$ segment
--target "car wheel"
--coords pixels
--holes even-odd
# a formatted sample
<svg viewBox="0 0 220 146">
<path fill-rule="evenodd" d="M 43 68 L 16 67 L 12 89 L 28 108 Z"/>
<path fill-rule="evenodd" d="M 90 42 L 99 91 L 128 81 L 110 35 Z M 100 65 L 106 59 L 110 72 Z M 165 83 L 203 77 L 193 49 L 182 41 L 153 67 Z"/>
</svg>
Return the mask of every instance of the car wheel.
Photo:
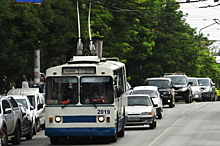
<svg viewBox="0 0 220 146">
<path fill-rule="evenodd" d="M 175 107 L 175 99 L 171 99 L 171 102 L 169 104 L 169 108 L 171 108 Z"/>
<path fill-rule="evenodd" d="M 156 126 L 156 120 L 153 121 L 153 122 L 149 124 L 150 128 L 150 129 L 154 129 Z"/>
<path fill-rule="evenodd" d="M 202 97 L 201 97 L 196 101 L 201 102 L 202 102 Z"/>
<path fill-rule="evenodd" d="M 40 128 L 40 123 L 39 119 L 36 119 L 36 123 L 35 121 L 36 127 L 36 131 L 39 132 L 41 127 Z"/>
<path fill-rule="evenodd" d="M 2 129 L 1 140 L 1 142 L 2 146 L 7 146 L 8 145 L 8 141 L 7 130 L 4 126 Z"/>
<path fill-rule="evenodd" d="M 12 138 L 12 144 L 15 145 L 19 145 L 21 141 L 21 129 L 19 124 L 17 124 L 15 128 L 16 128 L 14 133 L 15 137 Z"/>
<path fill-rule="evenodd" d="M 29 129 L 29 131 L 27 135 L 26 134 L 26 139 L 29 140 L 31 140 L 33 136 L 33 131 L 32 124 L 30 124 Z"/>
<path fill-rule="evenodd" d="M 34 124 L 33 129 L 33 135 L 36 135 L 37 131 L 36 130 L 36 124 Z"/>
<path fill-rule="evenodd" d="M 214 94 L 213 101 L 216 101 L 216 96 Z"/>
<path fill-rule="evenodd" d="M 158 111 L 158 119 L 162 119 L 162 110 L 161 107 Z"/>
<path fill-rule="evenodd" d="M 186 97 L 185 95 L 185 103 L 191 103 L 191 98 L 188 94 Z"/>
<path fill-rule="evenodd" d="M 43 124 L 42 126 L 41 124 L 41 129 L 44 130 L 45 128 L 45 124 Z"/>
</svg>

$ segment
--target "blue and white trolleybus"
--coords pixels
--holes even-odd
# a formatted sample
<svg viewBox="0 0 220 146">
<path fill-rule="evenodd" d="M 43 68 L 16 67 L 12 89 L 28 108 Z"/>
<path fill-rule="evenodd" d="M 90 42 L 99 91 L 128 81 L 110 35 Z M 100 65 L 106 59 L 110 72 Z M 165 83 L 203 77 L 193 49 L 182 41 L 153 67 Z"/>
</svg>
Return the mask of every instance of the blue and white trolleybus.
<svg viewBox="0 0 220 146">
<path fill-rule="evenodd" d="M 126 75 L 125 64 L 120 62 L 97 56 L 74 56 L 71 60 L 65 64 L 53 67 L 46 70 L 46 104 L 45 131 L 45 135 L 49 137 L 52 144 L 59 144 L 61 139 L 69 138 L 77 136 L 95 136 L 106 137 L 112 142 L 117 141 L 117 137 L 124 137 L 124 127 L 126 122 L 125 105 L 127 100 L 123 96 L 126 91 Z"/>
</svg>

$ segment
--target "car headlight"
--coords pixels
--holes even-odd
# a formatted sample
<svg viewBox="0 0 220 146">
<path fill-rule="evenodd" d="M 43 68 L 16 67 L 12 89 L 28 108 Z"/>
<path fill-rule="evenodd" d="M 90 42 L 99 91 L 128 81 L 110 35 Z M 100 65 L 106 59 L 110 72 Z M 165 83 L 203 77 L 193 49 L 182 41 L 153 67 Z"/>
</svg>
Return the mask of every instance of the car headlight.
<svg viewBox="0 0 220 146">
<path fill-rule="evenodd" d="M 205 92 L 209 92 L 209 88 L 206 88 L 202 91 Z"/>
<path fill-rule="evenodd" d="M 182 91 L 186 91 L 187 89 L 188 88 L 184 87 L 178 90 Z"/>
<path fill-rule="evenodd" d="M 60 123 L 62 119 L 61 116 L 56 116 L 55 118 L 55 122 Z"/>
<path fill-rule="evenodd" d="M 161 93 L 163 94 L 161 95 L 166 95 L 171 93 L 169 91 L 165 91 Z"/>
<path fill-rule="evenodd" d="M 105 121 L 105 117 L 103 116 L 98 116 L 98 121 L 100 122 L 104 122 Z"/>
</svg>

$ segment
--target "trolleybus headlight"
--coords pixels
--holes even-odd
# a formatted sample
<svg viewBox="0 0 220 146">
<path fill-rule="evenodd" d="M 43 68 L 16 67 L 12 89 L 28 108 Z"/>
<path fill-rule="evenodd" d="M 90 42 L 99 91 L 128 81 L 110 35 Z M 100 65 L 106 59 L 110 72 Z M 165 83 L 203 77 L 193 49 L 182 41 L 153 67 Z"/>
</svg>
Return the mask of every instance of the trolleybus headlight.
<svg viewBox="0 0 220 146">
<path fill-rule="evenodd" d="M 61 122 L 61 117 L 60 116 L 56 116 L 55 119 L 55 120 L 57 123 Z"/>
<path fill-rule="evenodd" d="M 104 122 L 105 118 L 104 116 L 99 116 L 98 119 L 99 122 Z"/>
</svg>

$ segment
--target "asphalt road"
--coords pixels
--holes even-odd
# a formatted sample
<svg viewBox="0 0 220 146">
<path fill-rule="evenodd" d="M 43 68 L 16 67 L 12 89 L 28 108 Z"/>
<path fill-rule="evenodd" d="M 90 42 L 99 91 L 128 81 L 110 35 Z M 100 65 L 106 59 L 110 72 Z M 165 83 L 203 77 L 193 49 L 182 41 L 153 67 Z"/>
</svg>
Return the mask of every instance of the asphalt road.
<svg viewBox="0 0 220 146">
<path fill-rule="evenodd" d="M 60 146 L 73 145 L 99 145 L 97 146 L 106 145 L 115 145 L 119 146 L 123 145 L 130 146 L 220 146 L 220 102 L 194 102 L 190 104 L 181 103 L 177 103 L 174 108 L 164 107 L 163 119 L 157 120 L 157 127 L 154 129 L 149 129 L 148 126 L 140 126 L 136 127 L 134 126 L 130 127 L 126 127 L 125 136 L 122 138 L 118 138 L 118 141 L 115 143 L 108 143 L 103 139 L 84 139 L 80 138 L 72 140 L 68 140 L 64 141 Z M 44 135 L 44 131 L 42 130 L 34 136 L 32 140 L 27 140 L 23 137 L 20 146 L 51 146 L 49 138 Z M 9 146 L 13 145 L 9 143 Z"/>
</svg>

